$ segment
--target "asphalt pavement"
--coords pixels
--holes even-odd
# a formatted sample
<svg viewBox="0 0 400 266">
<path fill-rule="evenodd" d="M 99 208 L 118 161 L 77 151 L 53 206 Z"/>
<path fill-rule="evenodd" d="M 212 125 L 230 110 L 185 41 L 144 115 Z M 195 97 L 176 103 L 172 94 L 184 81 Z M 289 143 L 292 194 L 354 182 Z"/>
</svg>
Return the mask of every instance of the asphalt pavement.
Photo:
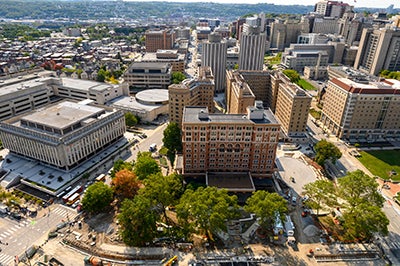
<svg viewBox="0 0 400 266">
<path fill-rule="evenodd" d="M 11 219 L 9 216 L 2 216 L 0 219 L 0 242 L 1 240 L 0 248 L 2 249 L 0 253 L 0 265 L 9 265 L 13 264 L 15 256 L 21 257 L 26 250 L 33 245 L 41 245 L 47 238 L 49 231 L 55 228 L 61 221 L 73 220 L 77 214 L 75 210 L 65 206 L 57 204 L 54 204 L 39 212 L 36 217 L 27 217 L 20 220 Z"/>
</svg>

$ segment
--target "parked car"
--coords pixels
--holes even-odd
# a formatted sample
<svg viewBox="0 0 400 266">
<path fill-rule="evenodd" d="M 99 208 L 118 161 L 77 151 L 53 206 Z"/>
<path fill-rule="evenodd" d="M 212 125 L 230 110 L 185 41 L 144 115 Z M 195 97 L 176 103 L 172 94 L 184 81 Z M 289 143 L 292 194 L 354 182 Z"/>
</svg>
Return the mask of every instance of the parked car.
<svg viewBox="0 0 400 266">
<path fill-rule="evenodd" d="M 11 217 L 17 220 L 21 220 L 22 218 L 21 214 L 17 212 L 11 212 L 10 215 Z"/>
</svg>

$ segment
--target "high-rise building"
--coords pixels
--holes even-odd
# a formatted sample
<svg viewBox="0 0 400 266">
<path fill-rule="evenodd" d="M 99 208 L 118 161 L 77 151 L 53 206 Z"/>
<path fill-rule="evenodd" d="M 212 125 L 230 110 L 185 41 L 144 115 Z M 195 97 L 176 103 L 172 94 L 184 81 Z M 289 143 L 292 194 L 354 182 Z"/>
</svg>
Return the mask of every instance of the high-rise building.
<svg viewBox="0 0 400 266">
<path fill-rule="evenodd" d="M 231 71 L 227 71 L 227 85 L 226 94 L 227 112 L 231 114 L 242 114 L 246 113 L 246 108 L 249 106 L 254 106 L 256 101 L 261 101 L 266 109 L 271 106 L 272 99 L 271 80 L 271 71 L 248 71 L 244 70 L 240 71 Z"/>
<path fill-rule="evenodd" d="M 363 81 L 362 83 L 346 78 L 333 78 L 328 83 L 324 97 L 324 104 L 321 117 L 321 121 L 333 134 L 342 139 L 345 139 L 353 143 L 360 142 L 368 142 L 381 141 L 394 138 L 400 138 L 400 107 L 399 103 L 400 99 L 399 91 L 400 87 L 400 81 L 390 79 L 378 81 Z"/>
<path fill-rule="evenodd" d="M 309 110 L 313 97 L 297 85 L 291 82 L 290 79 L 280 72 L 276 72 L 275 76 L 280 79 L 277 97 L 275 115 L 277 119 L 281 124 L 285 137 L 293 141 L 305 139 L 306 137 L 306 128 Z"/>
<path fill-rule="evenodd" d="M 394 26 L 393 29 L 376 29 L 368 28 L 363 30 L 358 51 L 354 65 L 355 68 L 373 75 L 378 75 L 380 71 L 384 69 L 392 71 L 400 71 L 400 30 Z"/>
<path fill-rule="evenodd" d="M 214 109 L 214 103 L 213 99 L 214 93 L 214 79 L 210 67 L 199 67 L 199 75 L 193 79 L 189 79 L 185 80 L 179 84 L 172 84 L 168 87 L 169 93 L 169 118 L 171 122 L 176 122 L 180 126 L 182 121 L 183 111 L 185 106 L 206 106 L 212 113 Z"/>
<path fill-rule="evenodd" d="M 242 77 L 239 72 L 235 71 L 227 71 L 227 82 L 226 97 L 227 113 L 232 114 L 246 114 L 248 106 L 254 106 L 255 102 L 255 96 L 249 86 Z"/>
<path fill-rule="evenodd" d="M 146 53 L 147 52 L 155 52 L 160 49 L 164 50 L 168 50 L 173 48 L 175 40 L 175 32 L 172 30 L 162 29 L 164 30 L 152 30 L 146 31 L 145 36 Z"/>
<path fill-rule="evenodd" d="M 292 43 L 296 43 L 299 35 L 304 32 L 307 33 L 309 32 L 309 21 L 305 20 L 296 19 L 292 19 L 284 20 L 277 19 L 271 23 L 271 33 L 269 38 L 270 40 L 270 50 L 282 51 Z"/>
<path fill-rule="evenodd" d="M 322 15 L 326 17 L 338 17 L 338 18 L 342 17 L 345 12 L 352 11 L 354 7 L 355 6 L 350 6 L 350 5 L 341 1 L 334 1 L 325 0 L 318 2 L 315 4 L 314 11 L 317 13 Z"/>
<path fill-rule="evenodd" d="M 253 176 L 262 177 L 271 177 L 276 168 L 274 163 L 275 159 L 280 130 L 280 126 L 271 111 L 255 107 L 248 107 L 246 115 L 240 114 L 209 114 L 206 107 L 185 107 L 183 118 L 182 127 L 183 159 L 183 174 L 204 174 L 209 172 L 224 173 L 249 173 Z M 230 175 L 224 178 L 230 178 Z"/>
<path fill-rule="evenodd" d="M 226 86 L 225 82 L 226 78 L 225 74 L 226 70 L 227 50 L 227 46 L 226 42 L 222 40 L 221 35 L 213 33 L 208 35 L 208 41 L 205 41 L 202 45 L 202 65 L 203 67 L 207 66 L 211 67 L 212 72 L 214 77 L 215 87 L 215 93 L 225 92 L 225 86 Z"/>
<path fill-rule="evenodd" d="M 260 31 L 260 26 L 247 26 L 246 28 L 247 30 L 241 33 L 240 41 L 239 62 L 239 70 L 262 70 L 263 68 L 265 51 L 266 49 L 266 33 Z"/>
</svg>

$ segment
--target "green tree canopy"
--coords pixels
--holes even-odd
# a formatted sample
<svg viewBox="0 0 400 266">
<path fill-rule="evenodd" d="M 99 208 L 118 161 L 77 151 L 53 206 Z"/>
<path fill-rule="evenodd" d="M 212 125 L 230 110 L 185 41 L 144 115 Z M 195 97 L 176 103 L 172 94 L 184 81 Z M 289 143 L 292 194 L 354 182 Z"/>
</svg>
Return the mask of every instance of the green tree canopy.
<svg viewBox="0 0 400 266">
<path fill-rule="evenodd" d="M 324 207 L 330 206 L 329 207 L 336 205 L 336 190 L 334 184 L 328 180 L 318 180 L 314 182 L 306 184 L 303 188 L 305 190 L 305 194 L 309 196 L 309 201 L 308 199 L 307 205 L 311 208 L 317 210 L 317 215 L 319 215 L 319 211 Z"/>
<path fill-rule="evenodd" d="M 260 225 L 265 228 L 272 228 L 275 224 L 275 216 L 278 212 L 281 220 L 285 220 L 285 215 L 288 211 L 287 206 L 287 201 L 282 197 L 276 193 L 270 193 L 266 191 L 260 190 L 259 191 L 253 192 L 252 196 L 247 199 L 246 204 L 244 208 L 247 212 L 254 213 L 260 218 Z"/>
<path fill-rule="evenodd" d="M 164 136 L 162 142 L 163 140 L 164 145 L 169 151 L 175 153 L 177 150 L 177 152 L 181 152 L 182 150 L 182 146 L 181 131 L 177 123 L 173 122 L 170 122 L 166 128 L 163 133 Z"/>
<path fill-rule="evenodd" d="M 133 200 L 125 199 L 122 204 L 118 217 L 121 228 L 121 236 L 124 243 L 130 246 L 143 246 L 148 242 L 152 241 L 155 235 L 156 231 L 156 223 L 158 216 L 154 209 L 150 199 L 140 195 L 137 195 Z"/>
<path fill-rule="evenodd" d="M 153 205 L 161 206 L 164 216 L 165 221 L 169 224 L 169 219 L 166 212 L 166 207 L 170 206 L 174 206 L 178 203 L 179 199 L 183 193 L 183 186 L 182 177 L 177 174 L 172 174 L 164 177 L 161 173 L 157 173 L 147 177 L 144 181 L 145 187 L 140 189 L 139 193 L 145 197 L 151 200 Z"/>
<path fill-rule="evenodd" d="M 82 208 L 87 211 L 91 213 L 98 213 L 106 210 L 106 208 L 110 205 L 113 200 L 113 191 L 109 186 L 102 182 L 97 182 L 88 187 L 88 188 L 82 200 Z"/>
<path fill-rule="evenodd" d="M 185 79 L 186 79 L 186 77 L 183 73 L 179 72 L 172 72 L 171 77 L 171 83 L 176 84 L 178 84 Z"/>
<path fill-rule="evenodd" d="M 297 71 L 290 69 L 285 69 L 287 70 L 283 70 L 283 74 L 284 74 L 289 78 L 292 83 L 296 83 L 297 84 L 300 80 L 300 76 Z"/>
<path fill-rule="evenodd" d="M 133 114 L 130 112 L 126 112 L 125 115 L 125 122 L 126 126 L 131 127 L 136 126 L 139 122 L 139 121 L 138 117 Z"/>
<path fill-rule="evenodd" d="M 132 171 L 133 167 L 133 163 L 127 162 L 121 159 L 118 159 L 118 160 L 114 162 L 113 168 L 110 174 L 111 177 L 114 178 L 116 173 L 124 169 L 126 169 L 130 171 Z"/>
<path fill-rule="evenodd" d="M 380 208 L 383 207 L 384 199 L 378 191 L 378 184 L 375 179 L 369 176 L 362 171 L 358 170 L 353 172 L 350 172 L 345 176 L 339 179 L 338 178 L 339 190 L 339 196 L 346 201 L 346 209 L 351 212 L 360 205 L 365 204 L 376 206 Z"/>
<path fill-rule="evenodd" d="M 161 169 L 156 161 L 156 160 L 151 157 L 151 152 L 139 152 L 137 156 L 137 159 L 135 163 L 134 170 L 135 175 L 140 179 L 138 180 L 143 180 L 147 178 L 149 176 L 153 174 L 161 173 Z"/>
<path fill-rule="evenodd" d="M 190 189 L 186 190 L 180 200 L 180 202 L 176 207 L 177 216 L 180 222 L 185 227 L 190 228 L 196 232 L 212 236 L 212 233 L 218 230 L 222 230 L 226 229 L 226 221 L 238 217 L 238 207 L 236 195 L 230 196 L 227 190 L 223 189 L 218 189 L 215 187 L 207 187 L 205 188 L 201 187 L 194 191 Z"/>
<path fill-rule="evenodd" d="M 363 203 L 354 208 L 352 212 L 345 211 L 343 214 L 343 225 L 345 233 L 344 238 L 351 240 L 368 240 L 372 238 L 375 233 L 379 233 L 383 235 L 388 235 L 388 229 L 389 221 L 385 214 L 380 207 L 366 203 Z"/>
<path fill-rule="evenodd" d="M 324 166 L 325 160 L 330 159 L 334 164 L 342 155 L 342 154 L 338 148 L 332 143 L 327 141 L 328 140 L 320 140 L 315 146 L 316 155 L 315 160 L 319 165 Z"/>
</svg>

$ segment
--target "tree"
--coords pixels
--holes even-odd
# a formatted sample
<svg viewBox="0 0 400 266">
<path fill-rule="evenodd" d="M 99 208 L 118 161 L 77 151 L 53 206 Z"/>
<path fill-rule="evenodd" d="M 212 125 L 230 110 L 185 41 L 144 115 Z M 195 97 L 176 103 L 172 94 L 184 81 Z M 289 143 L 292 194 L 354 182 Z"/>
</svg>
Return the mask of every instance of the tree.
<svg viewBox="0 0 400 266">
<path fill-rule="evenodd" d="M 176 174 L 172 174 L 164 177 L 161 173 L 157 173 L 147 177 L 144 181 L 145 187 L 139 191 L 141 195 L 151 200 L 153 205 L 160 205 L 162 209 L 166 223 L 169 224 L 169 220 L 166 211 L 166 207 L 171 206 L 175 206 L 183 192 L 182 176 Z"/>
<path fill-rule="evenodd" d="M 106 70 L 102 69 L 98 69 L 100 70 L 98 71 L 96 80 L 99 82 L 104 82 L 106 79 L 107 75 Z"/>
<path fill-rule="evenodd" d="M 320 209 L 325 206 L 330 207 L 336 205 L 336 190 L 333 183 L 327 180 L 318 180 L 314 182 L 306 184 L 303 188 L 305 190 L 305 194 L 309 196 L 309 201 L 308 199 L 307 205 L 311 208 L 317 210 L 317 217 L 319 214 Z"/>
<path fill-rule="evenodd" d="M 98 213 L 103 211 L 110 205 L 113 200 L 113 191 L 109 186 L 102 182 L 97 182 L 88 187 L 88 188 L 82 200 L 82 208 L 87 211 L 91 213 Z"/>
<path fill-rule="evenodd" d="M 339 189 L 339 196 L 345 201 L 342 205 L 343 221 L 343 226 L 346 232 L 345 237 L 352 240 L 356 239 L 367 240 L 371 238 L 376 233 L 380 233 L 386 235 L 388 232 L 389 221 L 381 209 L 385 201 L 382 195 L 378 191 L 378 184 L 375 179 L 367 175 L 362 170 L 356 170 L 358 171 L 351 172 L 338 180 Z"/>
<path fill-rule="evenodd" d="M 164 145 L 169 151 L 175 153 L 177 150 L 177 152 L 181 152 L 182 150 L 182 146 L 181 131 L 177 123 L 173 122 L 170 122 L 166 128 L 163 133 L 164 136 L 162 142 L 163 140 Z"/>
<path fill-rule="evenodd" d="M 180 200 L 180 202 L 176 207 L 177 216 L 180 222 L 185 227 L 190 228 L 196 232 L 212 236 L 212 232 L 226 229 L 226 221 L 238 217 L 238 212 L 237 195 L 229 196 L 228 191 L 224 189 L 218 189 L 215 187 L 209 187 L 205 188 L 201 187 L 194 191 L 190 189 L 186 190 Z"/>
<path fill-rule="evenodd" d="M 377 206 L 371 205 L 367 203 L 362 203 L 350 213 L 351 212 L 344 211 L 343 218 L 343 225 L 345 233 L 344 237 L 349 240 L 368 240 L 372 238 L 375 233 L 379 233 L 383 235 L 388 235 L 388 229 L 389 221 L 384 212 Z"/>
<path fill-rule="evenodd" d="M 179 72 L 172 72 L 171 77 L 171 83 L 175 84 L 179 84 L 182 81 L 186 79 L 186 77 L 183 73 Z"/>
<path fill-rule="evenodd" d="M 260 225 L 265 228 L 272 228 L 275 223 L 275 216 L 278 212 L 281 220 L 285 220 L 285 215 L 288 211 L 287 206 L 287 201 L 282 197 L 276 193 L 270 193 L 262 190 L 258 190 L 260 191 L 253 192 L 252 196 L 247 199 L 246 204 L 244 208 L 247 212 L 254 213 L 260 218 Z"/>
<path fill-rule="evenodd" d="M 329 159 L 334 163 L 342 156 L 342 154 L 338 148 L 332 143 L 325 140 L 320 140 L 315 146 L 316 155 L 315 160 L 319 165 L 323 166 L 326 160 Z"/>
<path fill-rule="evenodd" d="M 149 176 L 153 174 L 161 173 L 161 169 L 155 160 L 151 157 L 151 153 L 149 152 L 139 152 L 137 156 L 137 159 L 134 167 L 134 171 L 135 175 L 140 179 L 138 180 L 143 180 L 147 178 Z"/>
<path fill-rule="evenodd" d="M 353 171 L 355 172 L 350 172 L 345 176 L 339 179 L 338 178 L 339 190 L 339 196 L 345 200 L 346 204 L 345 208 L 350 212 L 351 212 L 361 204 L 368 204 L 379 207 L 379 208 L 383 207 L 384 201 L 385 201 L 381 194 L 378 191 L 378 184 L 375 179 L 369 176 L 360 170 Z"/>
<path fill-rule="evenodd" d="M 300 76 L 297 71 L 290 69 L 285 69 L 287 70 L 283 70 L 283 74 L 284 74 L 289 78 L 292 83 L 298 83 L 300 80 Z"/>
<path fill-rule="evenodd" d="M 128 113 L 125 113 L 125 122 L 126 126 L 131 127 L 136 126 L 138 124 L 139 120 L 135 115 L 130 112 L 126 112 Z"/>
<path fill-rule="evenodd" d="M 119 223 L 121 227 L 121 237 L 125 244 L 132 246 L 143 246 L 148 242 L 152 241 L 155 235 L 156 229 L 156 223 L 158 216 L 153 207 L 150 199 L 140 195 L 138 195 L 132 200 L 126 199 L 122 202 L 121 211 L 118 217 Z"/>
<path fill-rule="evenodd" d="M 122 199 L 127 198 L 132 198 L 138 193 L 139 189 L 142 185 L 142 184 L 138 179 L 135 174 L 131 171 L 126 169 L 121 170 L 115 174 L 115 179 L 114 177 L 111 184 L 114 191 L 114 192 L 118 197 Z"/>
<path fill-rule="evenodd" d="M 111 177 L 114 178 L 116 173 L 124 169 L 126 169 L 130 171 L 132 171 L 133 167 L 133 163 L 125 162 L 124 160 L 120 159 L 118 159 L 118 160 L 114 162 L 113 168 L 110 174 Z"/>
</svg>

